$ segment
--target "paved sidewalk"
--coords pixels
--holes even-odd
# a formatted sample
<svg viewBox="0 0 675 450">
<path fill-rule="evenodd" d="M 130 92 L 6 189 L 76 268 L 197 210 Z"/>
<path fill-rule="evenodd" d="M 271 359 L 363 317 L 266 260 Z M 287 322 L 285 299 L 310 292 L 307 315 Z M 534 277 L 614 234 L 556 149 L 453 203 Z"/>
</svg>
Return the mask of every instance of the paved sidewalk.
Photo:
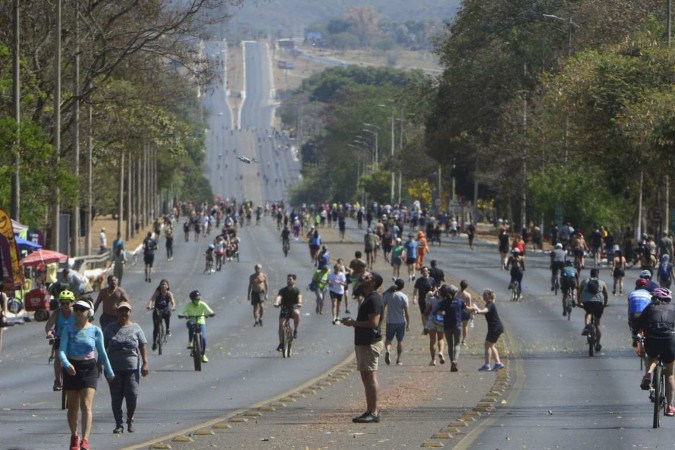
<svg viewBox="0 0 675 450">
<path fill-rule="evenodd" d="M 502 401 L 501 397 L 509 382 L 508 339 L 500 340 L 500 352 L 506 367 L 498 372 L 477 372 L 483 362 L 483 343 L 487 328 L 484 317 L 477 316 L 459 360 L 459 372 L 451 374 L 449 362 L 430 367 L 429 338 L 421 333 L 421 322 L 418 307 L 411 305 L 411 330 L 404 339 L 403 365 L 395 366 L 396 353 L 393 345 L 392 365 L 387 366 L 382 356 L 379 371 L 381 419 L 380 424 L 353 424 L 351 419 L 365 412 L 365 393 L 352 356 L 329 373 L 277 398 L 219 418 L 192 429 L 132 448 L 203 449 L 208 448 L 275 449 L 316 448 L 337 449 L 366 447 L 370 448 L 453 447 L 475 422 L 476 418 L 487 415 Z M 352 242 L 340 244 L 335 230 L 320 229 L 333 257 L 343 257 L 348 263 L 353 253 L 363 245 Z M 379 261 L 374 267 L 390 280 L 391 269 Z M 411 299 L 411 283 L 407 283 L 405 291 Z M 383 289 L 392 283 L 385 281 Z"/>
</svg>

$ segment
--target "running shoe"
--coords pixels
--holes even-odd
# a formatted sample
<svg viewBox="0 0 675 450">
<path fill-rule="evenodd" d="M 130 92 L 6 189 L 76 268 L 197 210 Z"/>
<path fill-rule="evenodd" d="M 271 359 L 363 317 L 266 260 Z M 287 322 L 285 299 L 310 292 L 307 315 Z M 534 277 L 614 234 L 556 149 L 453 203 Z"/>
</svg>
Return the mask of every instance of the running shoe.
<svg viewBox="0 0 675 450">
<path fill-rule="evenodd" d="M 380 419 L 378 418 L 380 417 L 369 412 L 367 412 L 362 415 L 351 420 L 355 423 L 379 423 Z"/>
<path fill-rule="evenodd" d="M 116 427 L 113 431 L 114 434 L 122 434 L 124 432 L 124 428 L 123 425 L 120 424 L 116 426 Z"/>
<path fill-rule="evenodd" d="M 388 366 L 389 365 L 391 364 L 390 353 L 391 352 L 386 352 L 385 355 L 385 362 Z"/>
<path fill-rule="evenodd" d="M 75 435 L 71 435 L 70 448 L 70 450 L 80 450 L 80 439 L 78 435 L 77 434 Z"/>
<path fill-rule="evenodd" d="M 667 416 L 671 416 L 669 417 L 675 416 L 675 407 L 673 407 L 672 405 L 667 407 L 665 414 Z"/>
<path fill-rule="evenodd" d="M 53 391 L 61 391 L 62 389 L 62 385 L 61 381 L 55 379 L 54 382 L 53 387 Z"/>
<path fill-rule="evenodd" d="M 491 369 L 490 365 L 489 364 L 485 364 L 479 368 L 478 371 L 490 371 Z"/>
<path fill-rule="evenodd" d="M 439 356 L 440 364 L 445 364 L 445 360 L 443 354 L 441 353 L 439 353 Z"/>
<path fill-rule="evenodd" d="M 293 338 L 296 339 L 298 338 L 298 335 L 297 330 L 294 330 L 293 333 Z"/>
<path fill-rule="evenodd" d="M 284 344 L 280 343 L 277 348 L 276 351 L 283 351 L 283 345 Z"/>
<path fill-rule="evenodd" d="M 500 362 L 497 362 L 492 369 L 492 371 L 497 371 L 503 368 L 504 368 L 504 364 Z"/>
<path fill-rule="evenodd" d="M 451 362 L 451 372 L 458 372 L 458 366 L 456 362 Z"/>
<path fill-rule="evenodd" d="M 83 438 L 80 443 L 80 450 L 91 450 L 88 440 Z"/>
<path fill-rule="evenodd" d="M 203 363 L 208 363 L 209 361 L 206 355 L 204 354 L 203 354 L 201 359 Z"/>
<path fill-rule="evenodd" d="M 128 432 L 132 433 L 135 432 L 135 428 L 134 424 L 133 419 L 127 422 L 127 428 Z"/>
</svg>

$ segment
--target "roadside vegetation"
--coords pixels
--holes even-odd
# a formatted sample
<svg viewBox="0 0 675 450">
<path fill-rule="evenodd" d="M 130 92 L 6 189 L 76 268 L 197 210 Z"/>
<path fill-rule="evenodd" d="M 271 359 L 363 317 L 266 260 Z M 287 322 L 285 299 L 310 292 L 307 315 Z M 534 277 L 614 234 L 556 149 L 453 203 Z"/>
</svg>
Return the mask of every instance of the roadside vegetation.
<svg viewBox="0 0 675 450">
<path fill-rule="evenodd" d="M 496 206 L 493 214 L 508 218 L 520 226 L 530 221 L 548 224 L 559 216 L 584 229 L 601 223 L 615 230 L 636 224 L 640 204 L 644 221 L 647 209 L 657 209 L 665 216 L 675 153 L 675 49 L 667 48 L 665 2 L 622 0 L 614 2 L 574 1 L 542 1 L 490 2 L 466 0 L 435 46 L 444 71 L 439 78 L 430 79 L 414 72 L 383 77 L 381 69 L 331 69 L 313 77 L 285 99 L 281 112 L 284 124 L 303 138 L 304 184 L 295 190 L 296 200 L 349 201 L 366 198 L 382 203 L 391 201 L 387 173 L 402 171 L 403 197 L 426 182 L 428 199 L 441 198 L 444 206 L 455 177 L 458 198 L 473 199 L 476 187 L 480 198 Z M 378 132 L 379 166 L 359 170 L 359 146 L 373 151 L 365 123 Z M 395 136 L 395 156 L 390 156 L 392 122 Z M 391 83 L 397 77 L 406 83 Z"/>
</svg>

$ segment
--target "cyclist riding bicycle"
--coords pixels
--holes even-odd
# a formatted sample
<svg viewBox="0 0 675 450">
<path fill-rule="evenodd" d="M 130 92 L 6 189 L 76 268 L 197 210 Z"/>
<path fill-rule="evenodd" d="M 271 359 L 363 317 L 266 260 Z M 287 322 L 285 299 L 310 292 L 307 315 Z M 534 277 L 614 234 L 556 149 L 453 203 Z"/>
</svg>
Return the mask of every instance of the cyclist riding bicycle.
<svg viewBox="0 0 675 450">
<path fill-rule="evenodd" d="M 281 233 L 282 244 L 290 241 L 290 237 L 291 233 L 288 227 L 284 227 L 284 228 Z"/>
<path fill-rule="evenodd" d="M 188 350 L 193 348 L 193 338 L 194 332 L 192 326 L 193 322 L 196 321 L 200 328 L 202 339 L 202 349 L 203 351 L 202 362 L 207 363 L 208 359 L 206 355 L 206 348 L 207 341 L 205 316 L 210 316 L 214 315 L 214 311 L 210 308 L 208 304 L 201 300 L 201 295 L 198 290 L 194 290 L 189 295 L 190 301 L 183 308 L 180 313 L 182 315 L 191 316 L 186 323 L 189 334 Z"/>
<path fill-rule="evenodd" d="M 171 311 L 175 311 L 176 305 L 174 297 L 170 289 L 168 280 L 163 279 L 154 292 L 147 306 L 147 310 L 153 310 L 153 339 L 152 350 L 157 350 L 157 337 L 159 330 L 159 325 L 161 320 L 164 320 L 166 329 L 166 335 L 171 337 L 170 326 Z"/>
<path fill-rule="evenodd" d="M 287 286 L 279 290 L 275 300 L 274 306 L 281 306 L 279 318 L 279 345 L 277 351 L 283 351 L 283 333 L 284 327 L 287 321 L 292 318 L 294 323 L 294 328 L 293 337 L 297 339 L 297 334 L 300 318 L 299 310 L 303 303 L 301 291 L 295 285 L 297 278 L 296 274 L 287 274 Z"/>
<path fill-rule="evenodd" d="M 608 301 L 608 293 L 606 283 L 598 279 L 599 273 L 597 267 L 590 270 L 590 278 L 582 281 L 579 287 L 577 296 L 579 303 L 585 310 L 585 326 L 582 335 L 588 335 L 592 315 L 595 321 L 596 337 L 595 352 L 601 351 L 602 347 L 600 343 L 601 337 L 601 318 Z"/>
<path fill-rule="evenodd" d="M 562 270 L 565 265 L 566 257 L 566 252 L 564 251 L 561 243 L 557 243 L 553 249 L 550 254 L 551 285 L 551 291 L 555 291 L 555 282 L 558 277 L 559 270 Z"/>
<path fill-rule="evenodd" d="M 512 255 L 508 258 L 506 266 L 506 270 L 510 270 L 511 279 L 509 285 L 510 290 L 515 280 L 518 284 L 518 292 L 521 292 L 522 288 L 522 283 L 523 273 L 525 270 L 525 265 L 524 258 L 521 254 L 520 250 L 516 248 L 511 251 Z"/>
<path fill-rule="evenodd" d="M 562 299 L 563 311 L 563 316 L 566 316 L 567 312 L 566 307 L 565 309 L 566 304 L 567 296 L 572 294 L 571 293 L 578 288 L 578 280 L 579 276 L 577 270 L 573 266 L 571 261 L 568 260 L 564 262 L 564 266 L 561 271 L 560 281 L 561 289 L 563 295 Z M 571 306 L 575 306 L 574 304 Z"/>
<path fill-rule="evenodd" d="M 637 328 L 643 332 L 645 337 L 645 348 L 648 358 L 648 367 L 640 386 L 644 390 L 649 390 L 652 376 L 659 354 L 665 366 L 666 384 L 666 399 L 667 405 L 666 416 L 675 416 L 675 408 L 673 404 L 673 398 L 675 386 L 674 364 L 675 358 L 675 305 L 671 304 L 672 296 L 671 291 L 665 288 L 656 288 L 652 294 L 652 302 L 645 308 L 640 316 L 636 321 Z"/>
<path fill-rule="evenodd" d="M 214 272 L 213 266 L 214 264 L 215 247 L 213 244 L 209 245 L 205 253 L 205 268 L 204 273 L 210 273 Z"/>
<path fill-rule="evenodd" d="M 63 330 L 68 326 L 73 324 L 75 318 L 72 307 L 75 300 L 75 296 L 73 292 L 69 290 L 64 290 L 59 293 L 58 297 L 60 306 L 52 313 L 45 325 L 46 338 L 50 339 L 54 339 L 53 348 L 58 351 L 60 344 L 60 338 Z M 57 356 L 54 360 L 54 373 L 55 377 L 53 387 L 54 392 L 62 390 L 62 368 L 60 359 Z"/>
</svg>

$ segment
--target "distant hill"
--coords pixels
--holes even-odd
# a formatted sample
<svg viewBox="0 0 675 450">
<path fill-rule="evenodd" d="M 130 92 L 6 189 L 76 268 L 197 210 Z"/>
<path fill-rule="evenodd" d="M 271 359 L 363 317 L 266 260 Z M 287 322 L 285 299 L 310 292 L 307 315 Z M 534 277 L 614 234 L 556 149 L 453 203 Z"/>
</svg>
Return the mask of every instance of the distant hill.
<svg viewBox="0 0 675 450">
<path fill-rule="evenodd" d="M 230 12 L 233 16 L 220 32 L 230 38 L 250 37 L 259 34 L 269 34 L 273 37 L 302 37 L 304 28 L 309 24 L 327 19 L 340 17 L 349 6 L 370 7 L 393 22 L 404 22 L 408 20 L 423 20 L 434 19 L 442 21 L 448 21 L 453 18 L 460 4 L 460 0 L 271 0 L 244 0 L 242 7 L 231 7 Z"/>
</svg>

